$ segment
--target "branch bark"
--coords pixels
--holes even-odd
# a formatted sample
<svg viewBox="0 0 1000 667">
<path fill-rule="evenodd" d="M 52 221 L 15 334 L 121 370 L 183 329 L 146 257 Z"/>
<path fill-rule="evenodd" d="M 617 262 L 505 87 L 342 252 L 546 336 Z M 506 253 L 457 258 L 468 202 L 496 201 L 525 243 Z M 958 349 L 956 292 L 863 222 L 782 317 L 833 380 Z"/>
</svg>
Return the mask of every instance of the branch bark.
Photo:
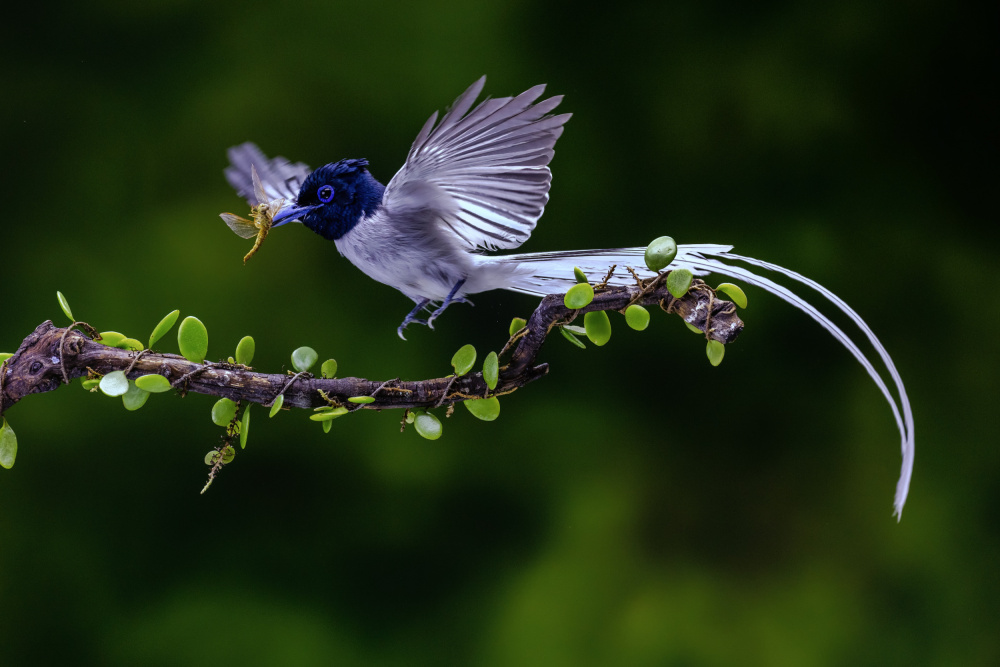
<svg viewBox="0 0 1000 667">
<path fill-rule="evenodd" d="M 734 341 L 744 326 L 731 302 L 719 299 L 711 288 L 697 278 L 688 293 L 678 300 L 671 296 L 664 285 L 665 273 L 632 286 L 596 287 L 594 301 L 584 309 L 572 310 L 565 307 L 562 294 L 545 296 L 531 316 L 525 329 L 510 340 L 505 348 L 514 347 L 507 364 L 500 369 L 497 389 L 489 391 L 481 372 L 415 381 L 380 381 L 357 378 L 319 379 L 303 373 L 290 384 L 291 375 L 259 373 L 243 366 L 220 363 L 194 363 L 178 355 L 147 351 L 140 353 L 104 346 L 75 329 L 58 328 L 50 321 L 42 322 L 22 343 L 0 371 L 0 414 L 28 395 L 56 390 L 66 379 L 125 370 L 130 380 L 146 374 L 161 374 L 180 390 L 269 405 L 284 388 L 284 406 L 310 409 L 329 404 L 320 392 L 353 410 L 426 407 L 451 404 L 465 399 L 508 394 L 547 374 L 549 364 L 535 362 L 544 341 L 555 327 L 572 322 L 580 314 L 592 311 L 624 310 L 629 304 L 657 305 L 705 332 L 707 338 L 726 343 Z M 374 402 L 357 406 L 346 401 L 353 396 L 374 396 Z"/>
</svg>

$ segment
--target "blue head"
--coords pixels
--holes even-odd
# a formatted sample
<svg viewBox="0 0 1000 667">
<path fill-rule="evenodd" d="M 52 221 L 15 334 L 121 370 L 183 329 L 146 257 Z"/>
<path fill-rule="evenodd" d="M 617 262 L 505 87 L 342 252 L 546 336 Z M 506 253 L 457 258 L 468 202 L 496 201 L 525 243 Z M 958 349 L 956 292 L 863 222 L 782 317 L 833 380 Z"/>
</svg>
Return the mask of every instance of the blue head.
<svg viewBox="0 0 1000 667">
<path fill-rule="evenodd" d="M 385 187 L 374 178 L 367 170 L 368 161 L 364 159 L 347 159 L 315 169 L 306 179 L 297 195 L 297 206 L 282 212 L 274 219 L 274 227 L 299 217 L 305 226 L 328 240 L 336 240 L 352 229 L 363 217 L 370 214 L 381 205 L 382 197 Z"/>
</svg>

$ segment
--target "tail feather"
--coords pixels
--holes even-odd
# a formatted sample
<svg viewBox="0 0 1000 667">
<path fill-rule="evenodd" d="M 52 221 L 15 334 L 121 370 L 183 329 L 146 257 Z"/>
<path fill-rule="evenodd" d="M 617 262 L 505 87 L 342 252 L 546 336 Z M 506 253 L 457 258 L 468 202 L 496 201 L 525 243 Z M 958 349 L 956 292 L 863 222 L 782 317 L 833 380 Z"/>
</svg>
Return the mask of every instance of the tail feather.
<svg viewBox="0 0 1000 667">
<path fill-rule="evenodd" d="M 618 248 L 614 249 L 561 251 L 517 254 L 491 257 L 489 259 L 520 265 L 521 269 L 505 288 L 510 290 L 543 297 L 549 294 L 564 292 L 575 283 L 574 268 L 580 268 L 593 283 L 604 280 L 610 267 L 615 264 L 618 268 L 607 284 L 614 285 L 634 284 L 634 280 L 624 267 L 630 267 L 641 277 L 646 278 L 656 275 L 646 267 L 643 258 L 646 248 Z M 678 246 L 677 256 L 670 268 L 684 266 L 691 269 L 696 275 L 706 275 L 706 271 L 695 269 L 688 260 L 701 259 L 701 253 L 725 253 L 733 246 L 712 244 Z"/>
<path fill-rule="evenodd" d="M 894 515 L 900 518 L 908 493 L 913 467 L 915 447 L 912 410 L 901 378 L 890 356 L 872 330 L 856 311 L 825 287 L 796 272 L 769 262 L 729 253 L 731 245 L 679 245 L 677 256 L 669 268 L 687 268 L 697 275 L 718 274 L 759 287 L 800 309 L 811 317 L 839 341 L 865 369 L 889 403 L 901 437 L 902 464 L 894 500 Z M 507 289 L 540 296 L 564 291 L 574 284 L 573 267 L 579 267 L 593 281 L 604 279 L 610 265 L 617 264 L 619 268 L 632 267 L 640 277 L 653 276 L 643 262 L 644 248 L 623 248 L 617 249 L 558 252 L 511 255 L 496 259 L 519 264 L 520 269 Z M 728 264 L 722 260 L 740 262 L 775 273 L 813 289 L 854 322 L 877 352 L 879 358 L 891 377 L 898 394 L 898 402 L 869 358 L 847 334 L 815 306 L 786 287 L 743 266 Z M 623 269 L 612 277 L 608 284 L 630 284 L 633 278 Z"/>
</svg>

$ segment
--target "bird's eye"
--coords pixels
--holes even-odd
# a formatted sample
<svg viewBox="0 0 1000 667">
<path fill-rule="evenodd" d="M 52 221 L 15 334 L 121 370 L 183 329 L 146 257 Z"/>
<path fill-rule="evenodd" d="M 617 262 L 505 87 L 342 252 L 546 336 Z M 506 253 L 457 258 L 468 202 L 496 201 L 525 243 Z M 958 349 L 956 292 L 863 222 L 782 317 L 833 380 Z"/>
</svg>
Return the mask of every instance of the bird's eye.
<svg viewBox="0 0 1000 667">
<path fill-rule="evenodd" d="M 317 195 L 320 202 L 325 203 L 329 203 L 333 198 L 334 194 L 334 190 L 330 185 L 326 185 L 319 188 Z"/>
</svg>

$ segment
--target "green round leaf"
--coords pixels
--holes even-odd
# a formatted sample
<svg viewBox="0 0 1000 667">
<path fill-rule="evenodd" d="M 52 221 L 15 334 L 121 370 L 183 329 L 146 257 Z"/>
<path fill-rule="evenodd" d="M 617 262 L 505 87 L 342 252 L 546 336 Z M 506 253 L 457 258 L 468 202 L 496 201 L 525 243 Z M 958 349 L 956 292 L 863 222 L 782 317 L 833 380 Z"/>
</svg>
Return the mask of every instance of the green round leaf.
<svg viewBox="0 0 1000 667">
<path fill-rule="evenodd" d="M 443 427 L 439 419 L 431 413 L 423 412 L 416 415 L 414 421 L 414 427 L 418 434 L 427 439 L 431 440 L 435 440 L 441 437 L 443 431 Z"/>
<path fill-rule="evenodd" d="M 140 409 L 148 400 L 150 393 L 138 387 L 134 381 L 130 381 L 128 391 L 122 395 L 122 399 L 125 409 L 132 411 Z"/>
<path fill-rule="evenodd" d="M 123 371 L 114 371 L 107 374 L 101 378 L 99 385 L 102 392 L 109 396 L 120 396 L 126 393 L 129 388 L 129 381 Z"/>
<path fill-rule="evenodd" d="M 456 374 L 460 376 L 469 372 L 473 367 L 477 357 L 477 353 L 474 347 L 470 344 L 465 344 L 452 357 L 451 362 Z"/>
<path fill-rule="evenodd" d="M 689 322 L 685 321 L 685 326 L 690 330 L 695 333 L 700 334 L 704 334 L 704 332 Z"/>
<path fill-rule="evenodd" d="M 160 393 L 168 391 L 172 388 L 169 380 L 164 376 L 156 374 L 147 374 L 136 379 L 135 383 L 139 388 L 151 393 Z"/>
<path fill-rule="evenodd" d="M 68 302 L 65 297 L 61 292 L 57 291 L 56 295 L 60 307 L 64 313 L 70 320 L 72 322 L 76 321 L 72 313 Z"/>
<path fill-rule="evenodd" d="M 218 451 L 214 450 L 207 453 L 204 459 L 206 465 L 213 466 L 222 454 Z"/>
<path fill-rule="evenodd" d="M 163 318 L 156 326 L 150 335 L 148 345 L 149 349 L 170 330 L 176 322 L 180 314 L 180 310 L 174 310 Z"/>
<path fill-rule="evenodd" d="M 677 255 L 677 246 L 673 238 L 669 236 L 663 236 L 657 238 L 648 245 L 644 255 L 644 259 L 647 266 L 651 271 L 660 271 L 671 263 Z"/>
<path fill-rule="evenodd" d="M 344 407 L 338 407 L 331 410 L 326 410 L 319 412 L 317 412 L 309 417 L 312 421 L 326 421 L 338 418 L 348 413 L 348 409 Z"/>
<path fill-rule="evenodd" d="M 1 363 L 9 358 L 13 356 L 13 353 L 9 353 L 3 352 L 5 353 L 0 353 L 0 363 Z"/>
<path fill-rule="evenodd" d="M 327 420 L 322 422 L 321 422 L 324 433 L 328 433 L 331 431 L 332 427 L 332 420 Z"/>
<path fill-rule="evenodd" d="M 677 298 L 681 298 L 686 294 L 690 287 L 693 279 L 693 275 L 690 270 L 681 268 L 671 271 L 668 275 L 666 281 L 667 288 L 671 295 Z"/>
<path fill-rule="evenodd" d="M 327 359 L 321 366 L 321 377 L 329 379 L 336 377 L 338 366 L 336 359 Z"/>
<path fill-rule="evenodd" d="M 125 338 L 122 342 L 117 345 L 118 348 L 133 351 L 141 351 L 145 348 L 142 343 L 136 339 L 132 338 Z"/>
<path fill-rule="evenodd" d="M 202 363 L 207 355 L 208 345 L 208 335 L 206 326 L 198 319 L 192 316 L 186 316 L 180 325 L 178 332 L 178 343 L 181 354 L 187 359 L 195 363 Z"/>
<path fill-rule="evenodd" d="M 374 403 L 376 399 L 372 396 L 356 396 L 352 397 L 348 397 L 348 401 L 355 404 L 369 404 Z"/>
<path fill-rule="evenodd" d="M 500 410 L 500 405 L 499 401 L 495 396 L 483 399 L 471 399 L 462 402 L 474 417 L 484 421 L 493 421 L 499 416 Z"/>
<path fill-rule="evenodd" d="M 564 297 L 564 303 L 567 308 L 574 309 L 580 309 L 590 304 L 594 297 L 593 287 L 588 283 L 578 283 L 570 288 L 566 293 Z"/>
<path fill-rule="evenodd" d="M 586 312 L 584 322 L 587 336 L 596 346 L 603 346 L 609 341 L 612 333 L 610 320 L 607 312 L 603 311 Z"/>
<path fill-rule="evenodd" d="M 235 359 L 237 364 L 250 365 L 255 353 L 255 340 L 250 336 L 244 336 L 239 342 L 236 348 Z"/>
<path fill-rule="evenodd" d="M 640 331 L 644 330 L 648 327 L 650 319 L 650 315 L 647 309 L 637 304 L 632 304 L 626 309 L 625 316 L 628 326 L 635 330 Z"/>
<path fill-rule="evenodd" d="M 732 283 L 722 283 L 716 288 L 716 292 L 720 292 L 728 296 L 731 301 L 741 308 L 746 308 L 748 302 L 745 292 L 738 286 Z"/>
<path fill-rule="evenodd" d="M 229 464 L 234 460 L 236 452 L 234 448 L 230 446 L 226 446 L 222 451 L 222 462 L 225 464 Z"/>
<path fill-rule="evenodd" d="M 509 328 L 509 335 L 512 336 L 526 326 L 527 323 L 525 319 L 517 317 L 512 319 Z"/>
<path fill-rule="evenodd" d="M 18 447 L 16 435 L 4 418 L 2 427 L 0 427 L 0 467 L 7 469 L 11 469 L 15 462 Z"/>
<path fill-rule="evenodd" d="M 585 344 L 580 340 L 572 333 L 564 327 L 559 327 L 559 330 L 563 337 L 576 346 L 582 349 L 586 349 Z"/>
<path fill-rule="evenodd" d="M 81 385 L 86 391 L 91 391 L 99 385 L 101 379 L 93 378 L 91 379 L 83 379 Z"/>
<path fill-rule="evenodd" d="M 292 352 L 291 359 L 293 367 L 297 372 L 305 372 L 315 364 L 318 359 L 318 354 L 312 347 L 303 346 Z"/>
<path fill-rule="evenodd" d="M 99 343 L 111 347 L 117 347 L 128 338 L 125 335 L 118 332 L 110 331 L 99 333 L 100 338 Z"/>
<path fill-rule="evenodd" d="M 721 342 L 714 340 L 708 340 L 706 348 L 706 354 L 712 366 L 717 366 L 722 363 L 725 351 L 725 347 Z"/>
<path fill-rule="evenodd" d="M 586 275 L 582 270 L 577 267 L 574 267 L 574 274 L 576 279 L 578 283 L 588 283 L 589 281 Z"/>
<path fill-rule="evenodd" d="M 245 448 L 249 430 L 250 416 L 250 410 L 251 404 L 249 402 L 243 412 L 241 423 L 240 435 L 239 436 L 241 448 Z"/>
<path fill-rule="evenodd" d="M 407 410 L 404 419 L 406 424 L 413 424 L 415 419 L 415 413 L 411 411 Z"/>
<path fill-rule="evenodd" d="M 212 420 L 216 425 L 224 427 L 229 425 L 236 415 L 237 404 L 229 398 L 220 398 L 213 406 L 211 412 Z"/>
<path fill-rule="evenodd" d="M 280 411 L 284 401 L 284 394 L 279 394 L 274 400 L 270 409 L 269 418 L 272 418 Z"/>
<path fill-rule="evenodd" d="M 491 351 L 487 356 L 483 365 L 483 377 L 486 384 L 490 390 L 494 390 L 498 383 L 498 376 L 499 370 L 498 357 L 496 352 Z"/>
</svg>

